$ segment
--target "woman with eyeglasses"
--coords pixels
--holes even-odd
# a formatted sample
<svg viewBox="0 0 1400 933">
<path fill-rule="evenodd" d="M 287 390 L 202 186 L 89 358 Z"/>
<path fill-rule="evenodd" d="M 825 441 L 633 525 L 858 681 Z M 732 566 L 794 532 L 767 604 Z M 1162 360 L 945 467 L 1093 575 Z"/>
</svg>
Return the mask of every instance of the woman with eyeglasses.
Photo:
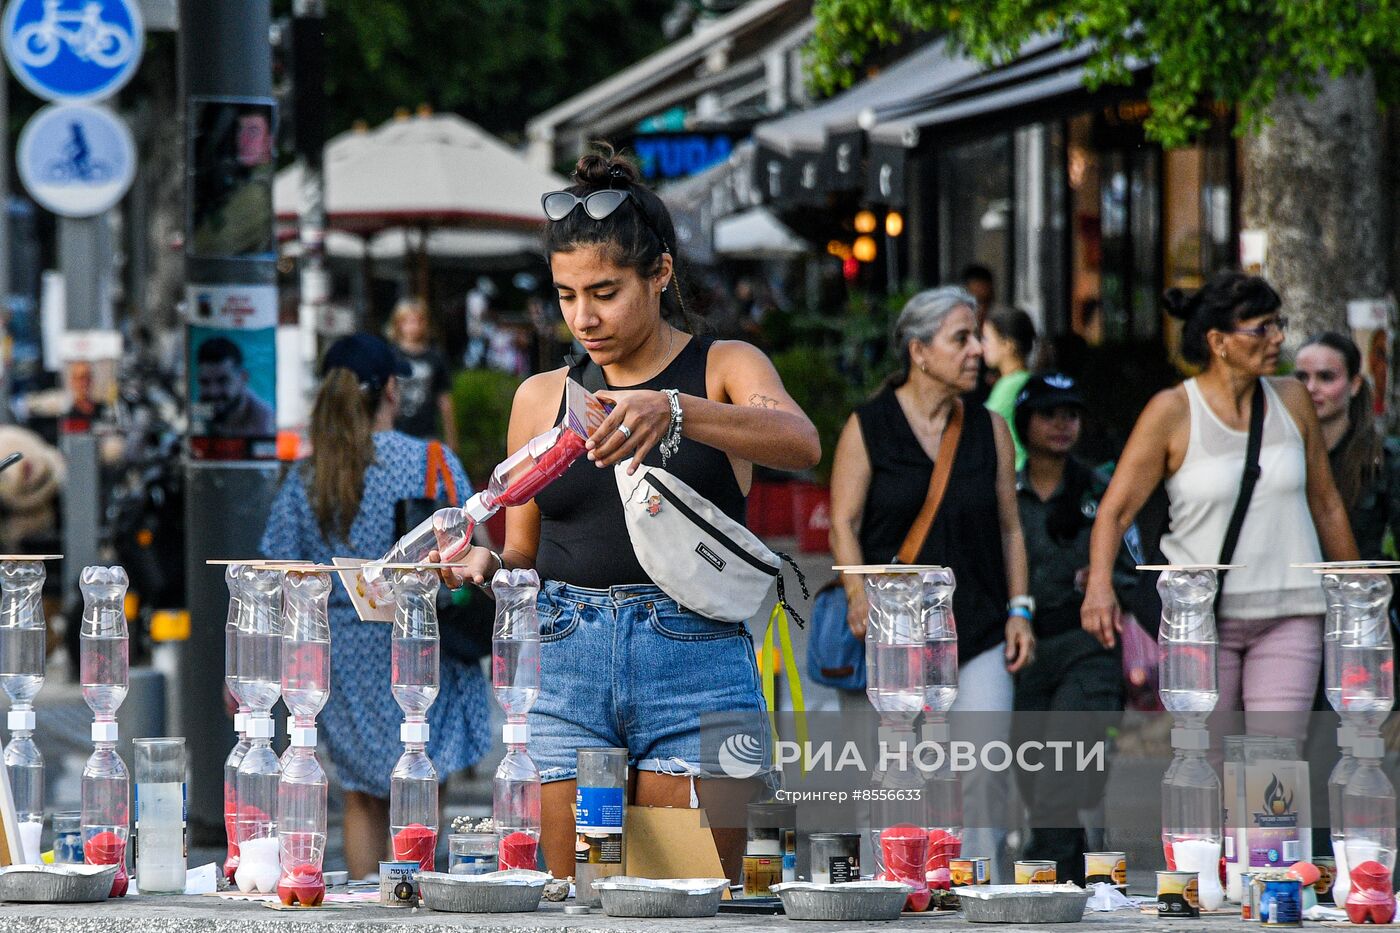
<svg viewBox="0 0 1400 933">
<path fill-rule="evenodd" d="M 1281 298 L 1262 278 L 1222 271 L 1190 297 L 1175 289 L 1166 294 L 1167 311 L 1184 322 L 1181 351 L 1188 361 L 1202 367 L 1201 374 L 1155 396 L 1138 419 L 1099 509 L 1091 538 L 1089 574 L 1080 618 L 1085 629 L 1112 648 L 1121 629 L 1120 609 L 1112 588 L 1112 569 L 1122 536 L 1157 486 L 1165 480 L 1171 529 L 1159 542 L 1163 556 L 1173 564 L 1216 564 L 1241 487 L 1254 393 L 1264 392 L 1264 415 L 1258 477 L 1231 563 L 1239 566 L 1226 574 L 1217 617 L 1219 711 L 1301 711 L 1310 709 L 1321 660 L 1321 619 L 1325 606 L 1317 576 L 1292 564 L 1357 557 L 1345 507 L 1333 482 L 1322 433 L 1308 393 L 1295 379 L 1275 379 L 1286 323 L 1279 313 Z"/>
<path fill-rule="evenodd" d="M 694 335 L 675 274 L 674 225 L 662 200 L 640 183 L 635 166 L 606 150 L 580 158 L 570 188 L 545 195 L 545 249 L 564 320 L 588 359 L 526 380 L 515 395 L 508 432 L 510 452 L 559 421 L 566 378 L 596 364 L 607 387 L 597 395 L 615 407 L 588 441 L 588 453 L 528 504 L 508 510 L 505 548 L 500 555 L 474 547 L 458 578 L 483 583 L 502 567 L 537 569 L 543 584 L 539 604 L 543 635 L 540 695 L 530 715 L 530 753 L 542 771 L 543 857 L 556 878 L 574 875 L 575 842 L 573 817 L 577 750 L 590 747 L 627 747 L 633 782 L 630 803 L 661 807 L 740 808 L 755 789 L 724 777 L 712 750 L 701 751 L 700 716 L 727 713 L 750 717 L 765 711 L 752 641 L 745 625 L 707 619 L 681 607 L 652 582 L 633 552 L 612 467 L 627 458 L 665 468 L 741 524 L 754 463 L 782 470 L 805 470 L 819 461 L 820 447 L 815 427 L 789 396 L 769 359 L 749 344 Z M 743 828 L 713 830 L 727 875 L 737 880 L 746 835 Z"/>
</svg>

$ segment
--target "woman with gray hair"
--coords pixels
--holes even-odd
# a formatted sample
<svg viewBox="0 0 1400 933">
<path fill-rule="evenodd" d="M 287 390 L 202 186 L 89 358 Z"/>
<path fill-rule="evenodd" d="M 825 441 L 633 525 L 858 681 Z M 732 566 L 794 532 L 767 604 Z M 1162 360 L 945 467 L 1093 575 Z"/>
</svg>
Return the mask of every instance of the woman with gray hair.
<svg viewBox="0 0 1400 933">
<path fill-rule="evenodd" d="M 855 409 L 838 442 L 832 476 L 830 545 L 837 564 L 901 562 L 947 566 L 955 573 L 954 613 L 957 622 L 960 687 L 954 710 L 1011 711 L 1013 706 L 1013 674 L 1029 664 L 1035 652 L 1026 558 L 1016 498 L 1015 453 L 1010 431 L 1003 418 L 962 397 L 975 387 L 982 353 L 973 297 L 960 287 L 941 287 L 917 293 L 901 311 L 895 331 L 902 367 L 873 398 Z M 1005 788 L 970 777 L 965 786 L 965 853 L 992 856 L 996 866 L 1004 830 L 985 830 L 970 838 L 973 828 L 1006 825 L 991 808 L 1004 806 Z M 869 607 L 859 577 L 847 575 L 848 624 L 855 637 L 864 638 Z M 940 457 L 952 456 L 945 492 L 930 523 L 920 519 Z"/>
</svg>

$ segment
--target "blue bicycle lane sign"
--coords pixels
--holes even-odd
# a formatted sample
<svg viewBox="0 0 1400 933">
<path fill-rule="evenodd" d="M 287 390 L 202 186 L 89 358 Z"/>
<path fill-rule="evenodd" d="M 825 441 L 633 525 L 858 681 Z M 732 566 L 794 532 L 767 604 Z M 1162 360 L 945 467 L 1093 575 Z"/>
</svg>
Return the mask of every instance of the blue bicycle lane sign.
<svg viewBox="0 0 1400 933">
<path fill-rule="evenodd" d="M 143 52 L 144 28 L 136 0 L 8 0 L 0 27 L 5 57 L 18 80 L 34 94 L 51 101 L 81 101 L 101 99 L 116 93 L 134 74 Z"/>
</svg>

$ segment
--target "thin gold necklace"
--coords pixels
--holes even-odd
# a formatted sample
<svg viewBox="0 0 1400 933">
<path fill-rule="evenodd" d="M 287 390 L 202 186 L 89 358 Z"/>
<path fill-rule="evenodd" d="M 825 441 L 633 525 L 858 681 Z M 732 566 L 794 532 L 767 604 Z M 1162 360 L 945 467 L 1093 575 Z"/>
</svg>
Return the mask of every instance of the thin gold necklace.
<svg viewBox="0 0 1400 933">
<path fill-rule="evenodd" d="M 638 384 L 648 382 L 656 378 L 663 372 L 666 367 L 676 330 L 675 328 L 663 323 L 663 326 L 669 327 L 666 347 L 663 352 L 660 364 L 656 370 L 649 376 Z"/>
</svg>

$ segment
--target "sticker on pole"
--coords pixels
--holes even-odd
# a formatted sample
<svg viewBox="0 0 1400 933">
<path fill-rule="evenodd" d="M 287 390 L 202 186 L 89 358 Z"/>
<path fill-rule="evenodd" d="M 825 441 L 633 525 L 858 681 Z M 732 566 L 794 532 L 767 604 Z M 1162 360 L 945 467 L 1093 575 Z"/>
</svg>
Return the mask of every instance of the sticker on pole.
<svg viewBox="0 0 1400 933">
<path fill-rule="evenodd" d="M 142 57 L 144 30 L 138 4 L 132 0 L 8 0 L 3 17 L 3 49 L 10 68 L 20 82 L 33 93 L 50 101 L 72 101 L 98 99 L 115 94 L 133 75 Z"/>
<path fill-rule="evenodd" d="M 25 188 L 40 205 L 56 214 L 76 218 L 95 216 L 115 206 L 130 188 L 136 170 L 136 154 L 133 138 L 125 123 L 106 107 L 86 104 L 61 104 L 44 107 L 24 126 L 18 142 L 16 162 L 18 174 Z"/>
</svg>

